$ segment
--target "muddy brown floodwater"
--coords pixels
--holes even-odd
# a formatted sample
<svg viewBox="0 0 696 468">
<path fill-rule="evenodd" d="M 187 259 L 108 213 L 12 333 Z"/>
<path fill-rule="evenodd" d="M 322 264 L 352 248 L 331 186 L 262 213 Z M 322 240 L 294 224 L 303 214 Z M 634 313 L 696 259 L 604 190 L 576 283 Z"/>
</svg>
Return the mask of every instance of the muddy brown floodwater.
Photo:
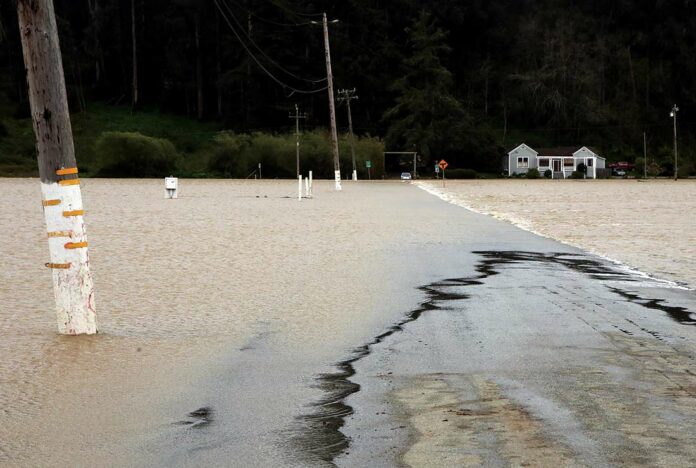
<svg viewBox="0 0 696 468">
<path fill-rule="evenodd" d="M 511 223 L 517 226 L 620 262 L 656 277 L 696 287 L 696 180 L 650 180 L 646 181 L 626 180 L 487 180 L 447 181 L 444 190 L 440 182 L 424 182 L 421 186 L 450 202 Z"/>
<path fill-rule="evenodd" d="M 48 252 L 37 179 L 0 179 L 0 238 L 3 248 L 3 266 L 0 272 L 0 464 L 69 465 L 85 463 L 98 465 L 142 463 L 148 453 L 161 462 L 163 455 L 145 443 L 168 433 L 172 439 L 182 436 L 178 425 L 198 425 L 220 419 L 220 409 L 207 406 L 226 389 L 214 388 L 207 393 L 195 387 L 211 375 L 228 375 L 241 389 L 252 388 L 226 367 L 243 359 L 245 351 L 274 343 L 264 366 L 301 356 L 312 364 L 293 382 L 270 382 L 285 391 L 278 392 L 279 406 L 297 411 L 297 400 L 282 401 L 293 389 L 312 385 L 314 374 L 330 364 L 353 343 L 360 342 L 391 320 L 377 303 L 384 294 L 392 298 L 396 314 L 401 312 L 398 298 L 416 294 L 399 292 L 398 277 L 400 251 L 419 230 L 412 228 L 408 206 L 371 203 L 386 193 L 400 191 L 420 197 L 419 191 L 407 184 L 357 184 L 340 194 L 333 191 L 331 182 L 316 182 L 314 200 L 297 201 L 294 181 L 226 181 L 182 180 L 179 200 L 164 200 L 162 180 L 83 180 L 83 189 L 101 335 L 89 337 L 65 337 L 57 334 L 50 271 L 44 267 Z M 287 460 L 286 454 L 265 454 L 268 464 Z M 260 444 L 247 446 L 260 453 L 265 450 Z"/>
</svg>

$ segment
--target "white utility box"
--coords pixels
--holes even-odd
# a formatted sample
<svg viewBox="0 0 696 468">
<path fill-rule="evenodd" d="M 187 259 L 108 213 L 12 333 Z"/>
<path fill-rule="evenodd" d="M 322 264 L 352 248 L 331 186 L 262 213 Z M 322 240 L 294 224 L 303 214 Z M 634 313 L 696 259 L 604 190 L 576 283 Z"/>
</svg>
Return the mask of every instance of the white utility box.
<svg viewBox="0 0 696 468">
<path fill-rule="evenodd" d="M 174 199 L 178 198 L 178 178 L 169 176 L 164 179 L 165 183 L 165 198 Z"/>
</svg>

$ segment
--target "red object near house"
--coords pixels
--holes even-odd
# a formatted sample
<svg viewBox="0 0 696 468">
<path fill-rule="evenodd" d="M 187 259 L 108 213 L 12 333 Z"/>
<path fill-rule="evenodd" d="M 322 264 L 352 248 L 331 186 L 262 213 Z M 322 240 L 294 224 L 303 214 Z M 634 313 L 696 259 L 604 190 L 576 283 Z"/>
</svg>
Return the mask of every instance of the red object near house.
<svg viewBox="0 0 696 468">
<path fill-rule="evenodd" d="M 635 164 L 623 161 L 619 162 L 608 164 L 608 167 L 612 169 L 617 169 L 632 170 L 635 168 Z"/>
</svg>

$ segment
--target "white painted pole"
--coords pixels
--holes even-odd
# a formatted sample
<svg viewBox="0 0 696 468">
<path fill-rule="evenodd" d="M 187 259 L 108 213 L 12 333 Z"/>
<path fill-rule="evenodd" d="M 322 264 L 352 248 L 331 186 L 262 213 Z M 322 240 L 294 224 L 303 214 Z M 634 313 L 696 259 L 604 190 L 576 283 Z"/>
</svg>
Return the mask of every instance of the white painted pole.
<svg viewBox="0 0 696 468">
<path fill-rule="evenodd" d="M 358 170 L 353 170 L 352 175 L 352 179 L 353 181 L 357 181 L 358 180 L 357 171 Z"/>
<path fill-rule="evenodd" d="M 298 201 L 301 201 L 302 197 L 302 175 L 298 175 Z"/>
<path fill-rule="evenodd" d="M 313 172 L 311 171 L 309 171 L 309 198 L 313 198 Z"/>
<path fill-rule="evenodd" d="M 304 179 L 305 183 L 305 197 L 308 198 L 309 198 L 309 178 L 306 178 Z"/>
<path fill-rule="evenodd" d="M 50 262 L 46 264 L 52 271 L 59 333 L 72 335 L 97 333 L 97 326 L 93 282 L 90 272 L 85 225 L 83 215 L 84 211 L 81 194 L 80 185 L 63 185 L 59 183 L 48 183 L 42 182 L 41 186 L 44 206 L 44 214 L 48 236 Z"/>
</svg>

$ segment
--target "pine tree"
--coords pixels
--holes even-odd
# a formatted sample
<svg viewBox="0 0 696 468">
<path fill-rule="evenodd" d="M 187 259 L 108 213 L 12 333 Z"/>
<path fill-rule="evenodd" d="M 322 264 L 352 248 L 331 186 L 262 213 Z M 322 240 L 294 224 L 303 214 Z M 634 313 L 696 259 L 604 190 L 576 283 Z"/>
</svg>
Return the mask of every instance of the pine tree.
<svg viewBox="0 0 696 468">
<path fill-rule="evenodd" d="M 460 103 L 452 93 L 452 75 L 442 63 L 442 58 L 451 50 L 445 43 L 447 33 L 436 26 L 429 13 L 422 11 L 414 25 L 406 30 L 410 37 L 411 55 L 404 60 L 404 75 L 390 88 L 396 95 L 396 104 L 383 115 L 388 124 L 387 143 L 391 149 L 415 149 L 428 159 L 444 157 L 456 148 L 462 130 L 469 121 Z"/>
</svg>

